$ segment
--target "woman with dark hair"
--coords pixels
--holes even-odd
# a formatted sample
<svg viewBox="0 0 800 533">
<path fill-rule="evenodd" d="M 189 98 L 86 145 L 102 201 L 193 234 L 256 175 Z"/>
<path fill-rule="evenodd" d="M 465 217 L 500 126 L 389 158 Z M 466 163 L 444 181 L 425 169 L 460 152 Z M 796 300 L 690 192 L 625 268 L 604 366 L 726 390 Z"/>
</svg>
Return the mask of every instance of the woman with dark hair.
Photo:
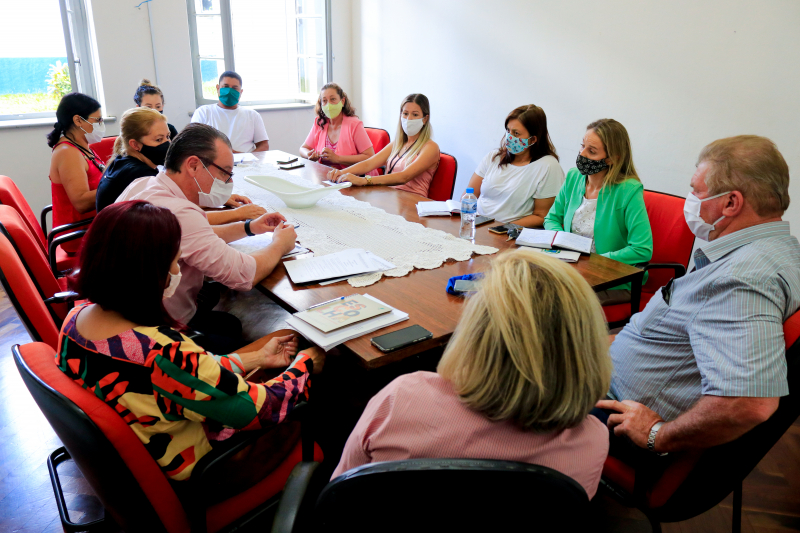
<svg viewBox="0 0 800 533">
<path fill-rule="evenodd" d="M 197 461 L 212 449 L 213 443 L 230 437 L 237 430 L 254 430 L 281 424 L 299 401 L 307 397 L 310 373 L 319 373 L 324 362 L 324 352 L 314 347 L 297 354 L 297 341 L 292 331 L 278 331 L 228 356 L 207 353 L 179 330 L 180 326 L 166 312 L 162 302 L 174 292 L 181 280 L 179 265 L 181 229 L 177 218 L 167 209 L 140 200 L 112 204 L 101 211 L 84 238 L 79 273 L 71 280 L 74 290 L 90 302 L 74 309 L 66 318 L 59 339 L 60 349 L 55 361 L 61 370 L 84 388 L 98 395 L 126 420 L 170 480 L 178 482 L 188 479 Z M 223 488 L 236 492 L 262 477 L 284 458 L 297 441 L 297 433 L 291 426 L 265 435 L 253 448 L 270 454 L 257 460 L 249 459 L 246 464 L 231 464 Z M 242 376 L 255 368 L 286 369 L 278 376 L 263 383 L 247 382 Z"/>
<path fill-rule="evenodd" d="M 327 174 L 330 181 L 337 182 L 350 182 L 355 186 L 388 185 L 426 197 L 435 172 L 438 167 L 440 156 L 438 144 L 432 140 L 432 127 L 430 123 L 430 106 L 428 98 L 422 94 L 416 93 L 406 96 L 401 105 L 395 140 L 369 159 L 340 170 L 334 169 Z M 382 166 L 386 166 L 386 174 L 373 177 L 368 173 Z"/>
<path fill-rule="evenodd" d="M 52 131 L 47 137 L 52 152 L 49 176 L 51 183 L 51 189 L 53 208 L 53 228 L 89 218 L 95 215 L 96 191 L 106 165 L 89 146 L 101 140 L 105 131 L 100 105 L 98 101 L 91 97 L 80 93 L 71 93 L 62 97 L 56 112 L 57 120 Z M 65 243 L 62 247 L 68 254 L 75 255 L 80 245 L 80 240 Z"/>
<path fill-rule="evenodd" d="M 134 101 L 137 107 L 146 107 L 157 111 L 163 115 L 164 103 L 164 98 L 162 90 L 147 79 L 142 79 L 134 95 Z M 174 139 L 178 133 L 177 129 L 173 125 L 168 123 L 167 125 L 170 135 L 170 139 Z"/>
<path fill-rule="evenodd" d="M 564 182 L 564 173 L 559 164 L 558 156 L 549 136 L 546 116 L 542 108 L 534 105 L 523 105 L 513 110 L 505 120 L 505 134 L 499 148 L 486 155 L 471 178 L 468 187 L 472 187 L 478 199 L 477 210 L 480 215 L 491 217 L 501 222 L 510 222 L 527 227 L 541 227 L 547 214 Z"/>
<path fill-rule="evenodd" d="M 328 83 L 322 87 L 315 109 L 316 117 L 310 133 L 300 149 L 300 155 L 305 158 L 323 163 L 336 169 L 341 169 L 368 159 L 375 154 L 372 143 L 347 96 L 337 83 Z M 378 176 L 377 169 L 370 172 L 370 176 Z"/>
</svg>

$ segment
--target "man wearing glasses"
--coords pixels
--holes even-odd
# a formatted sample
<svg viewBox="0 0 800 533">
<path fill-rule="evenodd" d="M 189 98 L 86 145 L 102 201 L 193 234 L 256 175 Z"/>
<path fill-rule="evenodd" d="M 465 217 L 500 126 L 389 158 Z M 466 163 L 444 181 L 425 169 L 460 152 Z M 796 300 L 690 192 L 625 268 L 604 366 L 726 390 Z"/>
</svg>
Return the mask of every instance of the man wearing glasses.
<svg viewBox="0 0 800 533">
<path fill-rule="evenodd" d="M 144 200 L 171 210 L 181 223 L 181 278 L 175 293 L 164 301 L 165 308 L 174 319 L 204 334 L 203 348 L 217 354 L 232 353 L 241 346 L 241 324 L 233 315 L 211 310 L 209 306 L 198 306 L 197 298 L 206 276 L 234 290 L 246 291 L 270 274 L 282 256 L 294 248 L 296 237 L 294 227 L 284 225 L 285 218 L 278 213 L 267 213 L 254 220 L 211 226 L 202 207 L 220 207 L 231 195 L 233 184 L 233 156 L 230 142 L 225 134 L 208 125 L 191 123 L 173 140 L 166 156 L 165 171 L 153 177 L 142 178 L 132 183 L 116 201 Z M 266 232 L 274 232 L 272 243 L 264 249 L 248 254 L 234 250 L 227 243 Z"/>
</svg>

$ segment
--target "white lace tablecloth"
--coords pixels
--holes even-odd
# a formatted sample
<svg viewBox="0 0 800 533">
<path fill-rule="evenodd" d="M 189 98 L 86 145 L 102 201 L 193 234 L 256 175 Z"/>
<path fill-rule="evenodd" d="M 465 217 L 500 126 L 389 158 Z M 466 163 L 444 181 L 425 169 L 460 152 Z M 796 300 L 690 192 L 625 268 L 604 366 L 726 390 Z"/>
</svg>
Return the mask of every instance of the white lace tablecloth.
<svg viewBox="0 0 800 533">
<path fill-rule="evenodd" d="M 415 268 L 424 269 L 438 268 L 449 259 L 460 261 L 469 260 L 473 253 L 482 254 L 493 254 L 499 250 L 493 247 L 478 245 L 445 232 L 424 227 L 349 196 L 334 191 L 323 198 L 314 206 L 306 209 L 290 209 L 277 196 L 257 186 L 244 181 L 243 177 L 249 175 L 266 175 L 275 176 L 309 187 L 323 187 L 264 162 L 250 165 L 238 165 L 235 170 L 235 193 L 247 196 L 257 204 L 271 211 L 279 211 L 295 226 L 300 244 L 320 256 L 352 248 L 363 248 L 394 264 L 396 268 L 382 272 L 351 277 L 348 281 L 353 287 L 364 287 L 380 281 L 382 275 L 397 277 L 406 275 Z M 250 250 L 245 241 L 236 248 L 247 253 L 261 248 L 255 242 Z"/>
</svg>

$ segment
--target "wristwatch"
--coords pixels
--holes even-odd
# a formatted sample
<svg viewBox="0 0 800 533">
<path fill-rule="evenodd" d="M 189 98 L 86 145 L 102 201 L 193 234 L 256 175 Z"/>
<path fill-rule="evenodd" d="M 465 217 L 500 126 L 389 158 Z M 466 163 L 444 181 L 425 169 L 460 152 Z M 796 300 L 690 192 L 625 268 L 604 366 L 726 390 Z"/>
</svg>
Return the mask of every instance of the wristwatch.
<svg viewBox="0 0 800 533">
<path fill-rule="evenodd" d="M 245 233 L 249 236 L 255 236 L 256 234 L 251 231 L 250 226 L 252 219 L 246 219 L 244 223 L 244 227 Z"/>
<path fill-rule="evenodd" d="M 660 453 L 655 450 L 655 443 L 658 431 L 662 427 L 665 422 L 663 421 L 656 422 L 650 429 L 647 441 L 647 446 L 648 450 L 660 456 L 666 456 L 668 452 Z"/>
</svg>

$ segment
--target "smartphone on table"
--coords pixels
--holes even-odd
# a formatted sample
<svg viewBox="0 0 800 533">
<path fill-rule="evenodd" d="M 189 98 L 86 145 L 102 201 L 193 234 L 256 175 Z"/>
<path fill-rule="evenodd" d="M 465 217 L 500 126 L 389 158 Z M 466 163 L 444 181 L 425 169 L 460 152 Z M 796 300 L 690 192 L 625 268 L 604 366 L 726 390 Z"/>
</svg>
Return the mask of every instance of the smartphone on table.
<svg viewBox="0 0 800 533">
<path fill-rule="evenodd" d="M 371 343 L 383 352 L 390 352 L 433 337 L 432 333 L 418 325 L 414 325 L 389 333 L 372 338 Z"/>
</svg>

